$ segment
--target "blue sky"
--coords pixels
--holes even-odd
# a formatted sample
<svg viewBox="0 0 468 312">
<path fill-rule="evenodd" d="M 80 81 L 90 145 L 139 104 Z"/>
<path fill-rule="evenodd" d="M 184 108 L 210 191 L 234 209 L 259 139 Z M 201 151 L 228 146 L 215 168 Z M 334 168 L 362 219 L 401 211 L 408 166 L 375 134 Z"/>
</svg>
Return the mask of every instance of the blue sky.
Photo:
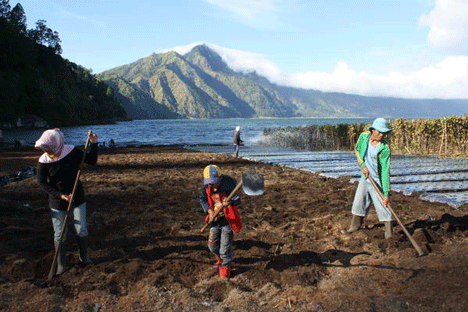
<svg viewBox="0 0 468 312">
<path fill-rule="evenodd" d="M 32 0 L 10 1 L 11 8 L 19 2 L 25 10 L 28 28 L 34 28 L 37 20 L 47 20 L 47 26 L 58 32 L 62 41 L 63 57 L 92 70 L 96 73 L 135 61 L 152 53 L 162 53 L 173 49 L 183 54 L 196 44 L 204 43 L 216 50 L 233 69 L 244 72 L 256 71 L 276 83 L 289 86 L 373 96 L 387 96 L 411 98 L 468 98 L 468 0 L 361 0 L 347 1 L 325 0 L 180 0 L 161 1 L 147 0 L 124 1 L 120 0 Z"/>
</svg>

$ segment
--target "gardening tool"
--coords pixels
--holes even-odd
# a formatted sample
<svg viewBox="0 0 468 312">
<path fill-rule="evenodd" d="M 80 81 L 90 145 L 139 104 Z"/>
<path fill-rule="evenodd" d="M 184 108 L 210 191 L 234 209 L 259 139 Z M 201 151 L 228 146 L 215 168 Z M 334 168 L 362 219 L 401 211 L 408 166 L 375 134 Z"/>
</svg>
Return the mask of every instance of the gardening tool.
<svg viewBox="0 0 468 312">
<path fill-rule="evenodd" d="M 59 243 L 57 248 L 56 248 L 51 268 L 48 276 L 48 280 L 51 281 L 55 275 L 57 271 L 57 263 L 64 237 L 64 233 L 67 227 L 69 220 L 73 207 L 72 205 L 76 190 L 79 179 L 81 173 L 81 169 L 83 165 L 86 153 L 89 143 L 92 132 L 88 130 L 88 135 L 84 150 L 83 156 L 80 164 L 77 173 L 72 193 L 70 197 L 66 214 L 63 224 L 63 227 L 61 231 Z"/>
<path fill-rule="evenodd" d="M 410 241 L 413 246 L 416 250 L 418 252 L 419 256 L 421 256 L 425 255 L 425 254 L 421 248 L 416 242 L 403 224 L 392 208 L 391 208 L 390 204 L 387 204 L 386 207 L 392 214 L 397 222 L 402 227 L 403 231 Z M 377 192 L 379 196 L 382 200 L 384 200 L 384 196 L 376 182 L 369 176 L 368 179 L 371 183 Z M 361 168 L 362 162 L 362 161 L 359 156 L 359 155 L 356 150 L 355 152 L 360 166 Z"/>
<path fill-rule="evenodd" d="M 262 175 L 253 171 L 251 168 L 251 172 L 247 173 L 243 173 L 241 177 L 241 181 L 239 182 L 235 188 L 229 195 L 225 200 L 230 201 L 239 190 L 241 187 L 246 194 L 250 196 L 256 196 L 264 194 L 264 180 Z M 218 208 L 220 209 L 216 209 L 212 217 L 207 224 L 202 227 L 201 232 L 205 231 L 207 227 L 211 225 L 211 224 L 216 218 L 223 209 L 224 205 Z"/>
<path fill-rule="evenodd" d="M 264 179 L 262 175 L 258 173 L 255 172 L 253 168 L 251 168 L 249 173 L 243 173 L 241 179 L 243 187 L 243 191 L 248 195 L 251 196 L 255 196 L 262 195 L 264 192 Z"/>
<path fill-rule="evenodd" d="M 388 205 L 387 203 L 386 208 L 390 210 L 395 219 L 402 228 L 404 232 L 420 256 L 426 255 L 425 254 L 421 248 L 416 242 L 408 231 L 394 211 L 391 207 L 389 203 Z M 384 197 L 384 196 L 380 190 L 379 186 L 376 183 L 370 176 L 368 179 L 376 190 L 379 196 L 383 201 Z"/>
</svg>

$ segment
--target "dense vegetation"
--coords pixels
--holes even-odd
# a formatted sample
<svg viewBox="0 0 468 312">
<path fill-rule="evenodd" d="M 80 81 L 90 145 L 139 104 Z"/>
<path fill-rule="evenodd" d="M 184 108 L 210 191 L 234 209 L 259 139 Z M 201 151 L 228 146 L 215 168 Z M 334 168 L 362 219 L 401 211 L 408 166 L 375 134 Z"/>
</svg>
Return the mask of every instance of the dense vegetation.
<svg viewBox="0 0 468 312">
<path fill-rule="evenodd" d="M 62 58 L 60 55 L 62 51 L 58 34 L 47 27 L 45 20 L 39 20 L 36 24 L 36 28 L 27 30 L 24 10 L 19 3 L 11 10 L 7 0 L 0 0 L 0 88 L 0 125 L 12 124 L 19 118 L 29 115 L 34 115 L 43 119 L 51 126 L 67 126 L 85 124 L 107 123 L 127 118 L 126 113 L 114 95 L 113 89 L 103 82 L 96 79 L 87 69 Z"/>
<path fill-rule="evenodd" d="M 435 119 L 415 119 L 409 120 L 402 118 L 398 118 L 390 122 L 393 132 L 388 136 L 393 154 L 430 155 L 449 157 L 468 156 L 468 115 L 461 117 L 454 116 Z M 361 132 L 367 129 L 371 125 L 359 124 L 322 125 L 303 127 L 273 128 L 264 129 L 264 135 L 266 139 L 262 144 L 277 147 L 289 147 L 308 150 L 352 150 Z"/>
</svg>

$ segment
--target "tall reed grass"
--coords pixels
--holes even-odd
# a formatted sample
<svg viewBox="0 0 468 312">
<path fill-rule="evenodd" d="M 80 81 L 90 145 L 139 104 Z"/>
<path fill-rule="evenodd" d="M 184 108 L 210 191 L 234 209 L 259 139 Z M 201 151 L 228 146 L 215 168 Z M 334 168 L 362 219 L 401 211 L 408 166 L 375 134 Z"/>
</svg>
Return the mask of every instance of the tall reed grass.
<svg viewBox="0 0 468 312">
<path fill-rule="evenodd" d="M 468 114 L 462 117 L 455 116 L 433 119 L 416 119 L 408 120 L 401 117 L 390 121 L 393 131 L 388 137 L 393 154 L 408 155 L 435 155 L 443 157 L 468 157 Z M 359 136 L 362 132 L 367 130 L 371 124 L 341 124 L 337 125 L 320 125 L 303 127 L 269 128 L 263 130 L 265 140 L 261 143 L 266 146 L 283 147 L 288 147 L 309 150 L 353 150 Z"/>
</svg>

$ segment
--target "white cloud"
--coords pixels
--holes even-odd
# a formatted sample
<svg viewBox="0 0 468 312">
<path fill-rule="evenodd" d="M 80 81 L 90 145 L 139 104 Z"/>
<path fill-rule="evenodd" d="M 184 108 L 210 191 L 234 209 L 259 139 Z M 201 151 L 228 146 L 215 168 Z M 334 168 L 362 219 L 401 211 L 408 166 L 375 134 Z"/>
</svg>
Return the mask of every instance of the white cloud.
<svg viewBox="0 0 468 312">
<path fill-rule="evenodd" d="M 265 55 L 231 49 L 208 43 L 194 43 L 189 45 L 177 47 L 159 52 L 176 51 L 181 54 L 185 54 L 196 45 L 204 44 L 216 51 L 233 70 L 245 73 L 254 72 L 267 78 L 273 83 L 280 85 L 299 88 L 319 90 L 325 92 L 342 92 L 367 96 L 380 96 L 410 98 L 430 98 L 453 99 L 468 98 L 468 56 L 456 56 L 448 57 L 438 63 L 407 74 L 392 72 L 385 75 L 376 75 L 364 72 L 359 72 L 351 68 L 344 62 L 338 62 L 332 73 L 326 72 L 316 72 L 312 71 L 293 73 L 285 73 L 273 62 L 267 59 Z"/>
<path fill-rule="evenodd" d="M 165 53 L 170 51 L 174 51 L 182 55 L 187 53 L 191 50 L 196 46 L 206 44 L 202 42 L 196 42 L 183 46 L 178 46 L 168 49 L 160 49 L 155 51 L 158 53 Z"/>
<path fill-rule="evenodd" d="M 277 24 L 279 18 L 279 14 L 282 10 L 281 7 L 290 4 L 296 0 L 254 0 L 256 1 L 248 0 L 203 0 L 203 1 L 213 5 L 225 11 L 232 13 L 235 17 L 239 19 L 244 23 L 251 26 L 262 28 L 274 28 Z"/>
<path fill-rule="evenodd" d="M 448 57 L 439 63 L 405 75 L 397 72 L 389 73 L 386 75 L 375 75 L 364 72 L 358 72 L 349 68 L 345 63 L 339 62 L 332 73 L 311 72 L 291 74 L 285 82 L 291 86 L 298 86 L 304 88 L 317 89 L 323 91 L 333 91 L 364 95 L 369 96 L 382 96 L 412 98 L 442 98 L 446 99 L 455 98 L 468 98 L 468 57 L 464 56 L 458 56 L 456 57 Z"/>
<path fill-rule="evenodd" d="M 93 19 L 87 16 L 81 15 L 76 14 L 62 9 L 62 13 L 66 15 L 71 17 L 76 20 L 81 21 L 89 22 L 98 27 L 105 28 L 107 27 L 106 23 L 103 22 L 98 20 Z"/>
<path fill-rule="evenodd" d="M 435 47 L 440 47 L 458 49 L 463 49 L 468 48 L 468 0 L 437 0 L 435 7 L 429 14 L 423 14 L 419 20 L 419 25 L 422 27 L 428 26 L 430 29 L 427 38 L 429 44 Z"/>
<path fill-rule="evenodd" d="M 281 76 L 281 69 L 274 63 L 268 60 L 265 55 L 257 53 L 248 52 L 227 48 L 209 43 L 197 42 L 182 46 L 178 46 L 168 49 L 162 49 L 155 52 L 164 53 L 170 51 L 174 51 L 182 55 L 188 53 L 193 48 L 198 45 L 205 45 L 218 53 L 224 61 L 228 64 L 230 68 L 237 72 L 248 73 L 256 71 L 259 75 L 268 76 Z"/>
</svg>

